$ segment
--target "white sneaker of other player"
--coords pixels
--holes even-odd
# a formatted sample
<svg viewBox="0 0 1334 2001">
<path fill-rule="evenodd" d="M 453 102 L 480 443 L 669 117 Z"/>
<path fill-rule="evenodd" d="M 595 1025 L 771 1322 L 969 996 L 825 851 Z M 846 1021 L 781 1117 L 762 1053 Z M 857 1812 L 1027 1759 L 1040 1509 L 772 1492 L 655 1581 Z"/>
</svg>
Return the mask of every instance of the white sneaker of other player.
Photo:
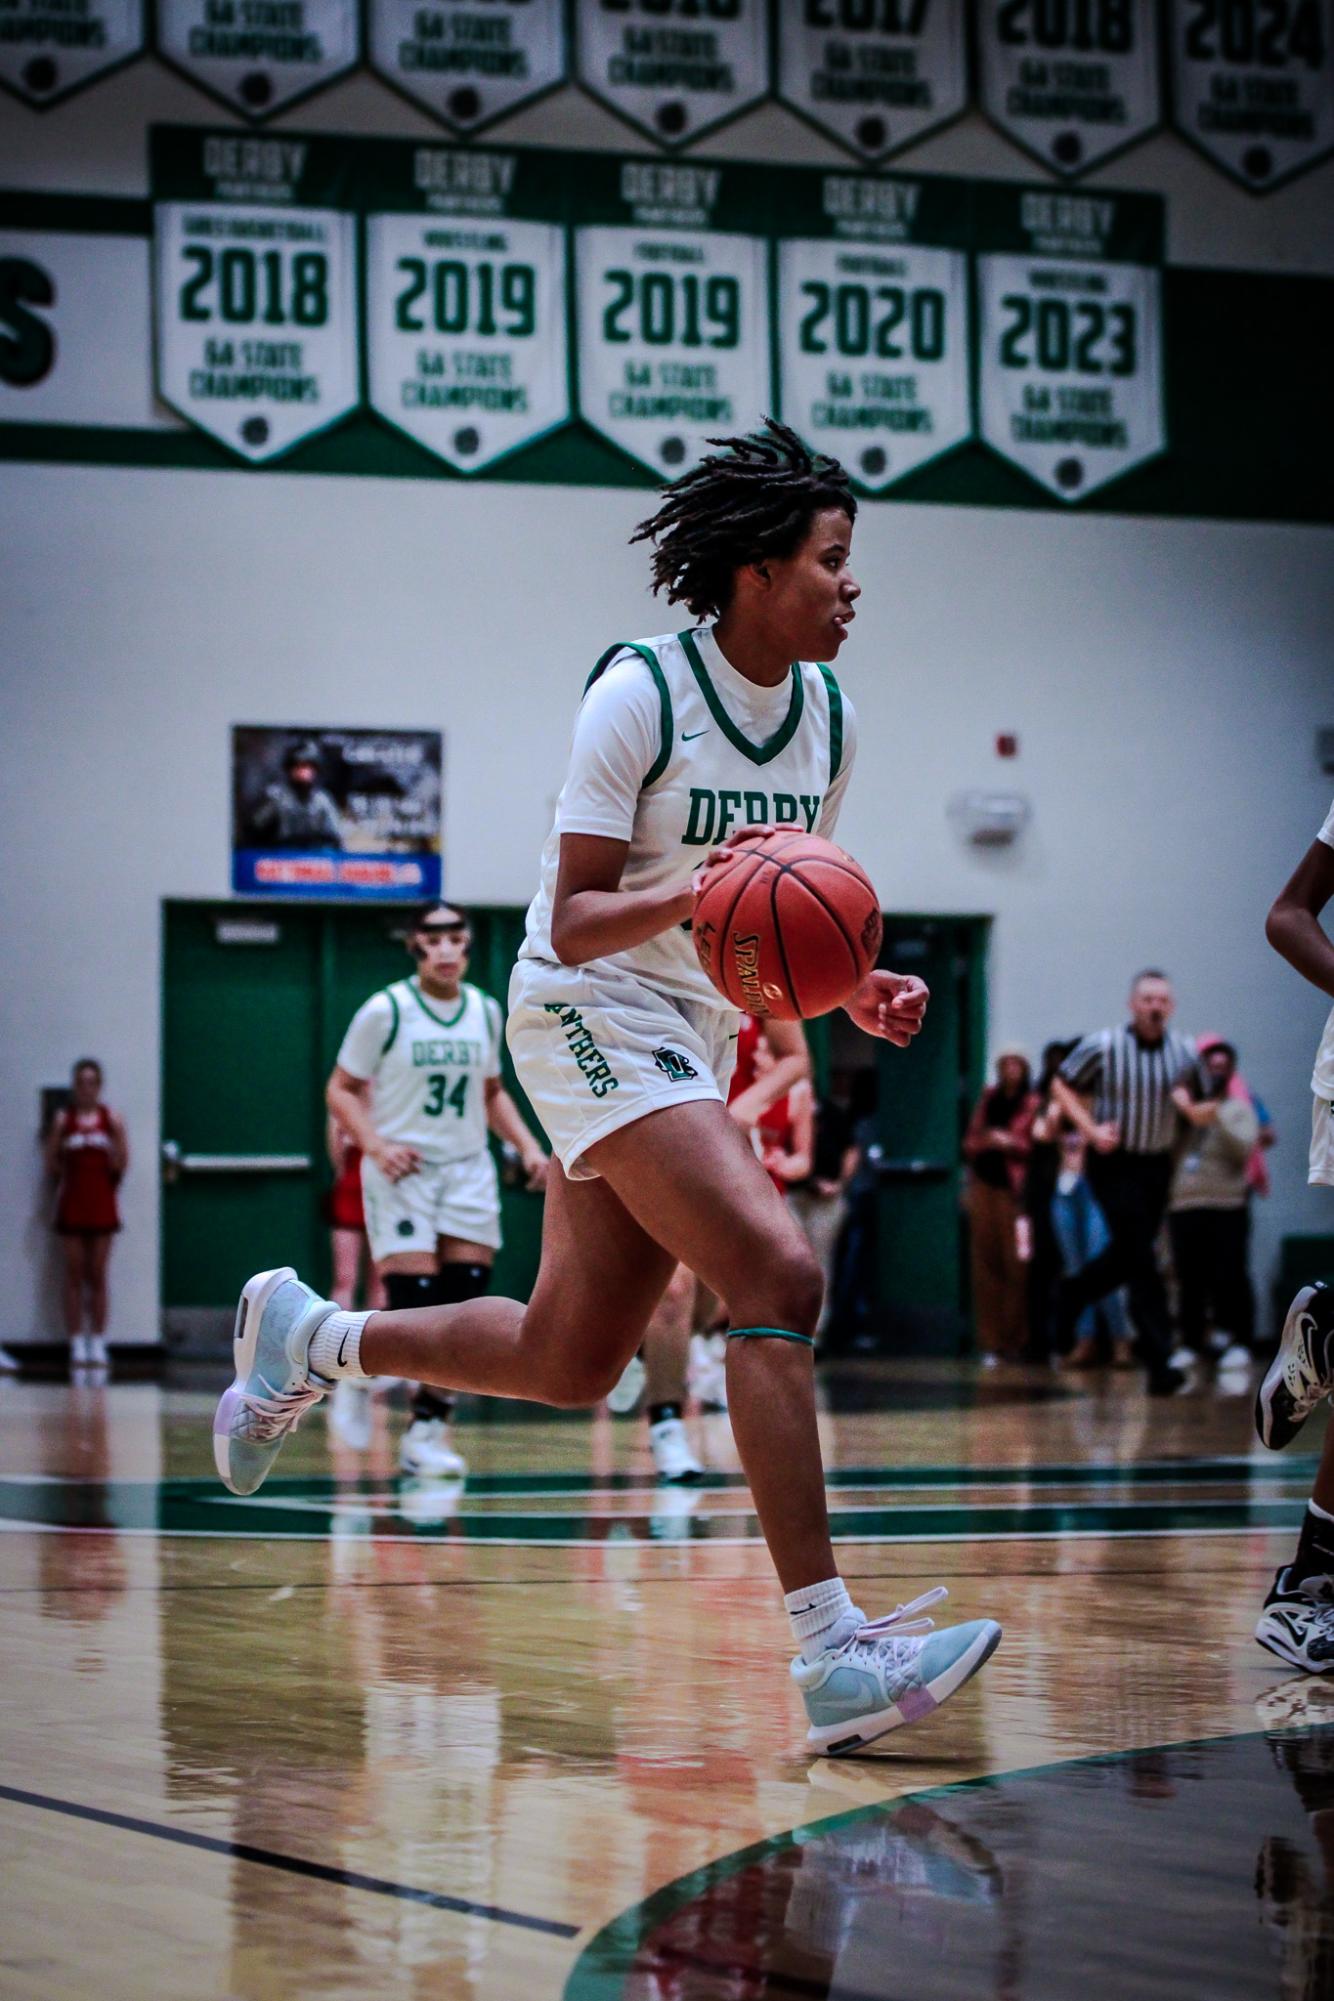
<svg viewBox="0 0 1334 2001">
<path fill-rule="evenodd" d="M 331 1399 L 329 1418 L 331 1430 L 344 1445 L 358 1452 L 368 1451 L 372 1438 L 371 1382 L 342 1379 L 337 1384 Z"/>
<path fill-rule="evenodd" d="M 1177 1346 L 1168 1357 L 1167 1367 L 1186 1374 L 1196 1367 L 1201 1359 L 1195 1351 L 1183 1343 Z"/>
<path fill-rule="evenodd" d="M 1298 1587 L 1292 1587 L 1290 1567 L 1283 1567 L 1276 1576 L 1255 1629 L 1255 1639 L 1276 1655 L 1312 1674 L 1334 1674 L 1334 1578 L 1305 1579 Z"/>
<path fill-rule="evenodd" d="M 815 1752 L 835 1756 L 852 1753 L 902 1724 L 920 1721 L 957 1692 L 988 1659 L 1001 1639 L 1001 1626 L 992 1619 L 975 1620 L 937 1631 L 924 1609 L 948 1595 L 944 1587 L 936 1587 L 887 1616 L 867 1623 L 860 1611 L 846 1616 L 830 1636 L 832 1643 L 810 1664 L 799 1655 L 791 1663 L 791 1673 L 802 1693 L 810 1723 L 806 1742 Z"/>
<path fill-rule="evenodd" d="M 1249 1371 L 1252 1361 L 1251 1351 L 1240 1342 L 1231 1341 L 1226 1343 L 1218 1357 L 1217 1365 L 1220 1372 L 1234 1372 Z"/>
<path fill-rule="evenodd" d="M 606 1402 L 609 1411 L 615 1415 L 624 1415 L 634 1410 L 642 1394 L 646 1379 L 646 1368 L 640 1356 L 636 1353 L 629 1360 L 616 1384 L 607 1395 Z"/>
<path fill-rule="evenodd" d="M 1289 1305 L 1277 1351 L 1257 1391 L 1255 1414 L 1257 1432 L 1264 1446 L 1280 1451 L 1294 1438 L 1318 1403 L 1334 1389 L 1330 1349 L 1334 1333 L 1334 1290 L 1319 1282 L 1300 1288 Z"/>
<path fill-rule="evenodd" d="M 664 1417 L 649 1427 L 650 1445 L 658 1480 L 675 1484 L 689 1484 L 701 1479 L 705 1471 L 691 1450 L 682 1420 L 678 1417 Z"/>
<path fill-rule="evenodd" d="M 727 1406 L 726 1368 L 725 1364 L 726 1336 L 695 1333 L 690 1338 L 689 1351 L 688 1384 L 700 1405 L 709 1409 L 725 1411 Z"/>
<path fill-rule="evenodd" d="M 451 1444 L 449 1425 L 444 1418 L 413 1418 L 400 1443 L 400 1465 L 403 1472 L 412 1475 L 445 1479 L 460 1479 L 466 1474 L 466 1463 Z"/>
</svg>

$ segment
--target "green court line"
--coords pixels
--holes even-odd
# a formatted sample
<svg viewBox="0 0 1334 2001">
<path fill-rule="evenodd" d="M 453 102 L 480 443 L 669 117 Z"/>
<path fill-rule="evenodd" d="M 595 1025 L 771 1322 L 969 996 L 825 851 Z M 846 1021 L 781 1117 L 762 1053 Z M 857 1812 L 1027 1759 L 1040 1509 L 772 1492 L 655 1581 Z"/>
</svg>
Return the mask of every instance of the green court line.
<svg viewBox="0 0 1334 2001">
<path fill-rule="evenodd" d="M 321 1494 L 269 1494 L 253 1504 L 224 1495 L 214 1482 L 63 1485 L 0 1482 L 0 1521 L 54 1529 L 268 1539 L 328 1540 L 337 1532 L 356 1533 L 356 1491 L 338 1492 L 341 1509 L 323 1512 L 309 1504 Z M 1157 1534 L 1297 1527 L 1305 1498 L 1258 1495 L 1242 1498 L 1175 1502 L 1150 1500 L 1008 1504 L 833 1508 L 829 1528 L 837 1541 L 973 1539 L 1031 1536 Z M 367 1496 L 365 1534 L 462 1543 L 512 1543 L 586 1546 L 628 1539 L 686 1542 L 750 1542 L 759 1538 L 758 1523 L 749 1509 L 714 1518 L 707 1510 L 707 1495 L 668 1490 L 623 1515 L 516 1513 L 473 1515 L 442 1510 L 435 1520 L 415 1520 L 394 1508 L 389 1495 Z"/>
<path fill-rule="evenodd" d="M 909 1804 L 955 1800 L 970 1793 L 1061 1772 L 1115 1765 L 1166 1750 L 1189 1751 L 1231 1743 L 1239 1737 L 1266 1735 L 1262 1732 L 1235 1732 L 1161 1745 L 1136 1747 L 1000 1772 L 920 1790 L 847 1810 L 765 1838 L 712 1861 L 651 1893 L 602 1926 L 584 1946 L 567 1979 L 561 2001 L 624 2001 L 625 1987 L 643 1941 L 659 1926 L 721 1882 L 766 1859 L 875 1816 L 892 1817 Z M 1311 1726 L 1313 1734 L 1334 1734 L 1334 1725 Z"/>
</svg>

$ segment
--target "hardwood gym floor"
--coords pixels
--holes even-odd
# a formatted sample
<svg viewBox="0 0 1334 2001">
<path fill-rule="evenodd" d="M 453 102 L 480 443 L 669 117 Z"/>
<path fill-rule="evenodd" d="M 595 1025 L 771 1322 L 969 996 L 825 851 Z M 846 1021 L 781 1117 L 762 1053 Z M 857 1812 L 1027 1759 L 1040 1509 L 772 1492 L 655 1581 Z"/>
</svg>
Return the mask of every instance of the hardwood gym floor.
<svg viewBox="0 0 1334 2001">
<path fill-rule="evenodd" d="M 210 1469 L 214 1385 L 7 1383 L 0 1390 L 0 1868 L 0 1995 L 20 2001 L 376 1996 L 376 2001 L 717 2001 L 846 1996 L 862 2001 L 1129 2001 L 1129 1997 L 1326 2001 L 1334 1991 L 1334 1681 L 1295 1675 L 1250 1636 L 1270 1572 L 1287 1554 L 1309 1485 L 1321 1420 L 1281 1459 L 1254 1444 L 1248 1400 L 1207 1387 L 1168 1404 L 1147 1403 L 1135 1377 L 981 1376 L 968 1366 L 866 1364 L 827 1376 L 824 1428 L 839 1552 L 858 1601 L 875 1614 L 941 1580 L 952 1592 L 939 1617 L 999 1616 L 1006 1636 L 989 1668 L 940 1714 L 853 1764 L 807 1759 L 784 1618 L 723 1417 L 691 1421 L 713 1475 L 699 1491 L 655 1488 L 641 1422 L 475 1407 L 458 1427 L 471 1475 L 463 1491 L 400 1481 L 392 1449 L 401 1415 L 381 1406 L 366 1459 L 333 1449 L 317 1412 L 254 1500 L 227 1497 Z"/>
</svg>

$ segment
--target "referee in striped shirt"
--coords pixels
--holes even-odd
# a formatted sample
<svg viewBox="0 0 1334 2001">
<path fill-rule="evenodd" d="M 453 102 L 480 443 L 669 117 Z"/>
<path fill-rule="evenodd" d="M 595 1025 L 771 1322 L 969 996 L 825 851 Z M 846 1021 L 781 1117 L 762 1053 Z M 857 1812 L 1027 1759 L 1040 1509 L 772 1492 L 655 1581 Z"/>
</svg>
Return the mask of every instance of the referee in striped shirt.
<svg viewBox="0 0 1334 2001">
<path fill-rule="evenodd" d="M 1176 1141 L 1186 1103 L 1209 1096 L 1209 1084 L 1193 1044 L 1168 1027 L 1175 1005 L 1171 983 L 1161 971 L 1147 968 L 1132 982 L 1129 1024 L 1096 1032 L 1081 1040 L 1063 1063 L 1052 1085 L 1060 1109 L 1088 1140 L 1086 1175 L 1112 1236 L 1107 1250 L 1061 1282 L 1057 1292 L 1056 1341 L 1062 1352 L 1070 1348 L 1080 1313 L 1115 1289 L 1127 1284 L 1151 1394 L 1170 1395 L 1184 1383 L 1184 1375 L 1169 1366 L 1171 1320 L 1155 1248 L 1168 1200 Z"/>
</svg>

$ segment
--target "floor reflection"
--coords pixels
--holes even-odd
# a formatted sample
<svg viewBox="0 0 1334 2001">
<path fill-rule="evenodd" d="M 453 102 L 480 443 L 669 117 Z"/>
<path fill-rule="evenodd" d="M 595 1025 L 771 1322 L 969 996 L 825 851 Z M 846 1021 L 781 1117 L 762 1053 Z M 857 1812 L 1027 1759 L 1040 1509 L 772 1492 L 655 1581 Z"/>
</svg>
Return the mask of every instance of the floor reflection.
<svg viewBox="0 0 1334 2001">
<path fill-rule="evenodd" d="M 757 1847 L 666 1890 L 601 1933 L 570 1979 L 568 2001 L 595 1990 L 597 1976 L 621 1976 L 625 2001 L 764 2001 L 764 1997 L 857 1997 L 863 2001 L 956 2001 L 964 1995 L 1001 2001 L 1177 2001 L 1184 1995 L 1229 2001 L 1329 2001 L 1334 1994 L 1334 1690 L 1315 1691 L 1304 1679 L 1265 1697 L 1260 1734 L 1131 1752 L 860 1809 Z"/>
</svg>

